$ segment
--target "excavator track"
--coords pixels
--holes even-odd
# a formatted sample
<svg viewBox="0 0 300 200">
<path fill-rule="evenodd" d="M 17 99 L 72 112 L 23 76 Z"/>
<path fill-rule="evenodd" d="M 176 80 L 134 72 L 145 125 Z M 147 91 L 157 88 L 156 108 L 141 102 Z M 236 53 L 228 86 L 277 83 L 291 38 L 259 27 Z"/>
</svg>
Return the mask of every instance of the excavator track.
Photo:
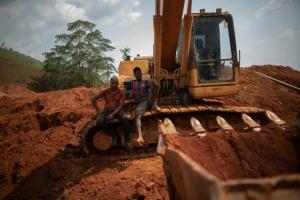
<svg viewBox="0 0 300 200">
<path fill-rule="evenodd" d="M 287 126 L 285 122 L 279 118 L 276 114 L 270 111 L 259 108 L 251 107 L 244 107 L 212 105 L 190 105 L 186 106 L 180 105 L 169 105 L 167 106 L 161 106 L 160 111 L 146 111 L 142 119 L 142 130 L 145 143 L 141 146 L 136 143 L 137 133 L 135 129 L 134 118 L 133 114 L 129 111 L 125 113 L 132 126 L 131 143 L 134 147 L 133 151 L 128 151 L 121 147 L 117 148 L 112 147 L 110 136 L 102 131 L 98 131 L 95 125 L 95 119 L 92 120 L 81 130 L 83 150 L 87 155 L 92 154 L 96 154 L 109 159 L 121 160 L 147 157 L 156 155 L 154 148 L 157 145 L 160 133 L 165 133 L 169 132 L 160 130 L 162 126 L 161 125 L 166 119 L 170 120 L 175 128 L 177 133 L 184 136 L 198 135 L 201 137 L 212 132 L 217 132 L 220 128 L 226 132 L 234 131 L 240 133 L 252 131 L 254 132 L 258 132 L 263 129 L 268 129 L 270 123 L 276 124 L 284 130 Z M 121 138 L 120 143 L 124 143 L 122 128 L 117 120 L 112 122 L 114 127 L 118 127 Z M 95 143 L 95 135 L 99 136 L 103 139 L 100 146 Z M 169 130 L 165 126 L 163 129 Z"/>
</svg>

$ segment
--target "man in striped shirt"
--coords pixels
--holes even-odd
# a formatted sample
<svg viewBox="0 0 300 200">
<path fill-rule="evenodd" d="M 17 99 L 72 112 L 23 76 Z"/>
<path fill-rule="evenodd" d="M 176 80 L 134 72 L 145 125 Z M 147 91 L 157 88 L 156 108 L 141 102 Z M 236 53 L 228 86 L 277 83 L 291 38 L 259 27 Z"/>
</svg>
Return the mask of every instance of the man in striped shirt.
<svg viewBox="0 0 300 200">
<path fill-rule="evenodd" d="M 135 109 L 135 120 L 138 132 L 138 137 L 136 141 L 141 145 L 145 142 L 144 141 L 142 134 L 141 127 L 141 118 L 145 112 L 146 110 L 150 108 L 155 110 L 159 110 L 159 106 L 158 108 L 157 103 L 158 92 L 157 88 L 152 80 L 142 80 L 142 73 L 140 68 L 139 67 L 135 67 L 133 71 L 136 80 L 131 81 L 127 88 L 128 89 L 132 91 L 132 95 L 137 105 Z"/>
</svg>

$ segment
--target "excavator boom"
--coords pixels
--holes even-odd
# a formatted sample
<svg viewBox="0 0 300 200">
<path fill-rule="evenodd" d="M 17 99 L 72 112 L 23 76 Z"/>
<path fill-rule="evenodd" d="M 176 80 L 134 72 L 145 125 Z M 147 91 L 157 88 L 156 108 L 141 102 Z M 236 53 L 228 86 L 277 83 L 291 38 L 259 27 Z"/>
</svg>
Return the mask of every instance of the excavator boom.
<svg viewBox="0 0 300 200">
<path fill-rule="evenodd" d="M 176 64 L 175 62 L 177 46 L 182 19 L 182 15 L 184 6 L 184 0 L 176 0 L 178 1 L 170 0 L 161 0 L 161 4 L 163 6 L 161 16 L 162 21 L 161 26 L 161 34 L 160 32 L 161 38 L 160 44 L 161 52 L 161 66 L 162 66 L 167 69 L 169 68 L 173 68 Z M 157 1 L 157 3 L 160 2 L 160 1 Z"/>
</svg>

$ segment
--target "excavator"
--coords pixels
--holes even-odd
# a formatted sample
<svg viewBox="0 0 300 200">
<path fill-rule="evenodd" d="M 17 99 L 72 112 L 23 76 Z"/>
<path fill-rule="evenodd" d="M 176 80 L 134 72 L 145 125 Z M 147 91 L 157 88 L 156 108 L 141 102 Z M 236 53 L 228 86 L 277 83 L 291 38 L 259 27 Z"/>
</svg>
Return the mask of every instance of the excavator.
<svg viewBox="0 0 300 200">
<path fill-rule="evenodd" d="M 239 107 L 227 106 L 223 103 L 214 99 L 214 97 L 232 96 L 238 93 L 239 87 L 240 65 L 240 58 L 237 52 L 233 19 L 231 14 L 218 9 L 213 13 L 200 9 L 197 13 L 192 13 L 192 0 L 155 0 L 155 15 L 153 16 L 154 36 L 153 56 L 146 57 L 142 56 L 136 57 L 132 60 L 121 61 L 119 67 L 119 75 L 120 87 L 124 89 L 129 82 L 134 79 L 133 70 L 136 66 L 141 68 L 143 79 L 153 80 L 159 86 L 159 95 L 158 102 L 161 111 L 147 111 L 142 118 L 142 129 L 145 145 L 157 144 L 159 135 L 158 122 L 160 123 L 160 129 L 163 129 L 171 124 L 177 127 L 177 131 L 182 135 L 188 135 L 203 134 L 221 129 L 228 130 L 234 129 L 238 132 L 251 130 L 259 131 L 270 122 L 275 123 L 284 128 L 287 124 L 271 111 L 253 107 Z M 112 138 L 106 133 L 95 128 L 95 120 L 91 120 L 82 130 L 83 148 L 92 151 L 106 151 L 112 148 Z M 133 146 L 137 146 L 134 140 L 138 135 L 134 129 L 131 137 Z M 130 110 L 125 114 L 132 122 L 134 117 Z M 122 139 L 122 128 L 119 127 L 119 131 Z M 115 120 L 115 126 L 121 126 Z M 186 8 L 186 12 L 183 16 L 184 8 Z"/>
</svg>

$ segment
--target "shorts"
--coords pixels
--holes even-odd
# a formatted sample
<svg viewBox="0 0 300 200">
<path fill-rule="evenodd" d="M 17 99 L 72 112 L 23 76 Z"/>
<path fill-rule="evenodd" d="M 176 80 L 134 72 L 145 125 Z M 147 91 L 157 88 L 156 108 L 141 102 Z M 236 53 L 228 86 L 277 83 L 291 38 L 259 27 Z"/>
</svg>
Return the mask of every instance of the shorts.
<svg viewBox="0 0 300 200">
<path fill-rule="evenodd" d="M 148 100 L 144 100 L 140 102 L 135 109 L 135 116 L 142 116 L 145 112 L 150 106 L 150 104 Z"/>
</svg>

